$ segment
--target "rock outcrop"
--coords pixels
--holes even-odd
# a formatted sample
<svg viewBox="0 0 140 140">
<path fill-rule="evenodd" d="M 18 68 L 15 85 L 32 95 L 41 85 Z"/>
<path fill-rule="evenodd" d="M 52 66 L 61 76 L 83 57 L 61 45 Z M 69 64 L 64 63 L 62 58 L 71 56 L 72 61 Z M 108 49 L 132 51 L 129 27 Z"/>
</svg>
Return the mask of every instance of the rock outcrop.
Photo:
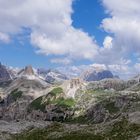
<svg viewBox="0 0 140 140">
<path fill-rule="evenodd" d="M 67 97 L 74 98 L 75 98 L 76 91 L 79 89 L 83 89 L 84 88 L 86 84 L 85 83 L 82 79 L 78 78 L 73 78 L 73 79 L 65 81 L 62 85 L 63 88 Z"/>
<path fill-rule="evenodd" d="M 24 72 L 25 75 L 34 75 L 34 72 L 32 66 L 26 66 Z"/>
<path fill-rule="evenodd" d="M 33 66 L 26 66 L 25 68 L 20 71 L 19 70 L 18 76 L 31 76 L 35 75 L 34 71 L 32 67 Z"/>
</svg>

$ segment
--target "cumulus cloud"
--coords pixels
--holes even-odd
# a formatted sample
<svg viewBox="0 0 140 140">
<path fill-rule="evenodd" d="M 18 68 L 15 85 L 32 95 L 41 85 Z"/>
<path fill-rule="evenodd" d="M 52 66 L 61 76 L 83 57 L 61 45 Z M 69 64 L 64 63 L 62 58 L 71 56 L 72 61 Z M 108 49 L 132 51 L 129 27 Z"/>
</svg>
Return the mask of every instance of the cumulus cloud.
<svg viewBox="0 0 140 140">
<path fill-rule="evenodd" d="M 140 20 L 140 1 L 138 0 L 124 0 L 122 3 L 122 0 L 116 0 L 118 1 L 112 0 L 102 0 L 104 7 L 105 5 L 106 11 L 109 15 L 110 13 L 110 17 L 108 18 L 103 19 L 101 27 L 108 33 L 114 34 L 113 35 L 113 40 L 111 44 L 109 45 L 113 48 L 110 51 L 110 56 L 114 55 L 115 57 L 115 59 L 120 60 L 120 58 L 129 59 L 129 57 L 136 53 L 140 53 L 140 45 L 139 47 L 140 41 L 140 30 L 139 26 Z M 105 43 L 107 42 L 107 38 L 105 38 Z"/>
<path fill-rule="evenodd" d="M 97 55 L 98 51 L 98 47 L 92 38 L 88 36 L 89 35 L 83 32 L 84 31 L 74 29 L 71 25 L 65 32 L 63 36 L 62 37 L 58 39 L 56 38 L 54 39 L 49 36 L 45 35 L 47 34 L 36 32 L 37 33 L 32 33 L 31 38 L 32 44 L 38 48 L 39 48 L 38 53 L 42 53 L 46 55 L 52 54 L 55 55 L 68 55 L 66 56 L 72 59 L 73 58 L 81 59 L 80 58 L 91 60 Z"/>
<path fill-rule="evenodd" d="M 72 25 L 72 20 L 71 16 L 73 12 L 72 5 L 73 0 L 35 0 L 37 1 L 31 0 L 26 0 L 22 1 L 16 0 L 11 0 L 9 3 L 9 0 L 0 0 L 0 24 L 4 26 L 0 26 L 0 32 L 2 32 L 6 34 L 16 34 L 20 32 L 22 32 L 23 28 L 29 28 L 31 31 L 31 43 L 36 47 L 37 51 L 37 53 L 39 53 L 47 55 L 53 55 L 60 56 L 67 55 L 67 57 L 72 60 L 68 60 L 71 61 L 75 59 L 86 59 L 91 60 L 94 58 L 98 51 L 98 47 L 95 40 L 86 33 L 80 29 L 75 29 Z M 57 60 L 59 59 L 58 57 Z"/>
<path fill-rule="evenodd" d="M 109 36 L 106 36 L 104 40 L 103 45 L 105 49 L 111 49 L 112 47 L 112 42 L 113 38 Z"/>
</svg>

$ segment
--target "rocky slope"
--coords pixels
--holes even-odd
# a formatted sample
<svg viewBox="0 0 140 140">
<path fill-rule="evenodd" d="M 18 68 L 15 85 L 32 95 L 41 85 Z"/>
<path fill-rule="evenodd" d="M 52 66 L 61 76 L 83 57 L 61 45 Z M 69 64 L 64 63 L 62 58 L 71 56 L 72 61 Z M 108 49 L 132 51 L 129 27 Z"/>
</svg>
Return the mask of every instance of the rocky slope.
<svg viewBox="0 0 140 140">
<path fill-rule="evenodd" d="M 40 140 L 46 140 L 44 139 L 55 140 L 53 139 L 60 140 L 69 140 L 73 139 L 84 140 L 122 140 L 120 139 L 127 140 L 139 140 L 140 134 L 140 94 L 135 92 L 123 92 L 125 91 L 120 92 L 102 91 L 94 91 L 96 90 L 90 91 L 84 91 L 78 90 L 74 102 L 70 101 L 66 98 L 62 101 L 61 97 L 64 97 L 64 93 L 60 89 L 56 89 L 52 91 L 47 95 L 38 100 L 34 100 L 30 105 L 31 109 L 35 110 L 40 109 L 47 114 L 46 110 L 54 113 L 54 114 L 51 113 L 51 117 L 53 116 L 53 121 L 63 121 L 63 123 L 56 123 L 51 122 L 49 126 L 46 123 L 46 127 L 38 128 L 34 127 L 25 129 L 24 133 L 16 134 L 11 134 L 11 140 L 17 139 L 24 140 L 36 139 L 36 136 Z M 36 116 L 32 114 L 32 119 L 39 120 L 45 117 L 41 113 L 37 113 Z M 70 107 L 75 108 L 72 113 Z M 68 113 L 64 119 L 64 113 Z"/>
</svg>

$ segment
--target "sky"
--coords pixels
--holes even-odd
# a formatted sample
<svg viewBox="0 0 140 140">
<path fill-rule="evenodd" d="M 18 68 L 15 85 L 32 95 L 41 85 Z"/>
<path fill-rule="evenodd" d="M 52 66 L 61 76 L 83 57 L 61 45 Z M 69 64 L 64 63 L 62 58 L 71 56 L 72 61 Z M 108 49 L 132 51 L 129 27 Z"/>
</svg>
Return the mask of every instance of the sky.
<svg viewBox="0 0 140 140">
<path fill-rule="evenodd" d="M 37 68 L 38 67 L 50 68 L 74 66 L 78 68 L 85 66 L 86 67 L 90 66 L 97 68 L 98 67 L 111 70 L 114 73 L 124 78 L 130 77 L 140 73 L 140 30 L 139 26 L 140 20 L 140 0 L 134 0 L 113 0 L 36 0 L 36 2 L 33 0 L 9 0 L 0 0 L 0 61 L 6 65 L 16 67 L 23 67 L 30 64 Z"/>
</svg>

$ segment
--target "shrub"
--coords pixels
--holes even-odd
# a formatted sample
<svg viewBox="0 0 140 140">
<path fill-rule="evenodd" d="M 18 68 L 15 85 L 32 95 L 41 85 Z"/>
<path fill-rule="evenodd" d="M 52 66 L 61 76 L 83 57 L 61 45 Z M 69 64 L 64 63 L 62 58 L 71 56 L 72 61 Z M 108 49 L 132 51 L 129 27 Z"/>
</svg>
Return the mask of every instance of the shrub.
<svg viewBox="0 0 140 140">
<path fill-rule="evenodd" d="M 29 106 L 29 110 L 27 111 L 31 111 L 32 109 L 39 110 L 44 112 L 45 110 L 45 108 L 46 104 L 44 103 L 42 103 L 43 96 L 40 97 L 31 102 L 31 104 Z"/>
<path fill-rule="evenodd" d="M 58 88 L 55 88 L 47 94 L 51 94 L 52 96 L 56 96 L 62 93 L 63 93 L 63 89 L 60 87 L 56 87 Z"/>
<path fill-rule="evenodd" d="M 10 94 L 13 100 L 16 101 L 19 97 L 20 99 L 23 93 L 22 91 L 18 91 L 18 89 L 14 89 L 16 90 L 13 90 Z"/>
</svg>

